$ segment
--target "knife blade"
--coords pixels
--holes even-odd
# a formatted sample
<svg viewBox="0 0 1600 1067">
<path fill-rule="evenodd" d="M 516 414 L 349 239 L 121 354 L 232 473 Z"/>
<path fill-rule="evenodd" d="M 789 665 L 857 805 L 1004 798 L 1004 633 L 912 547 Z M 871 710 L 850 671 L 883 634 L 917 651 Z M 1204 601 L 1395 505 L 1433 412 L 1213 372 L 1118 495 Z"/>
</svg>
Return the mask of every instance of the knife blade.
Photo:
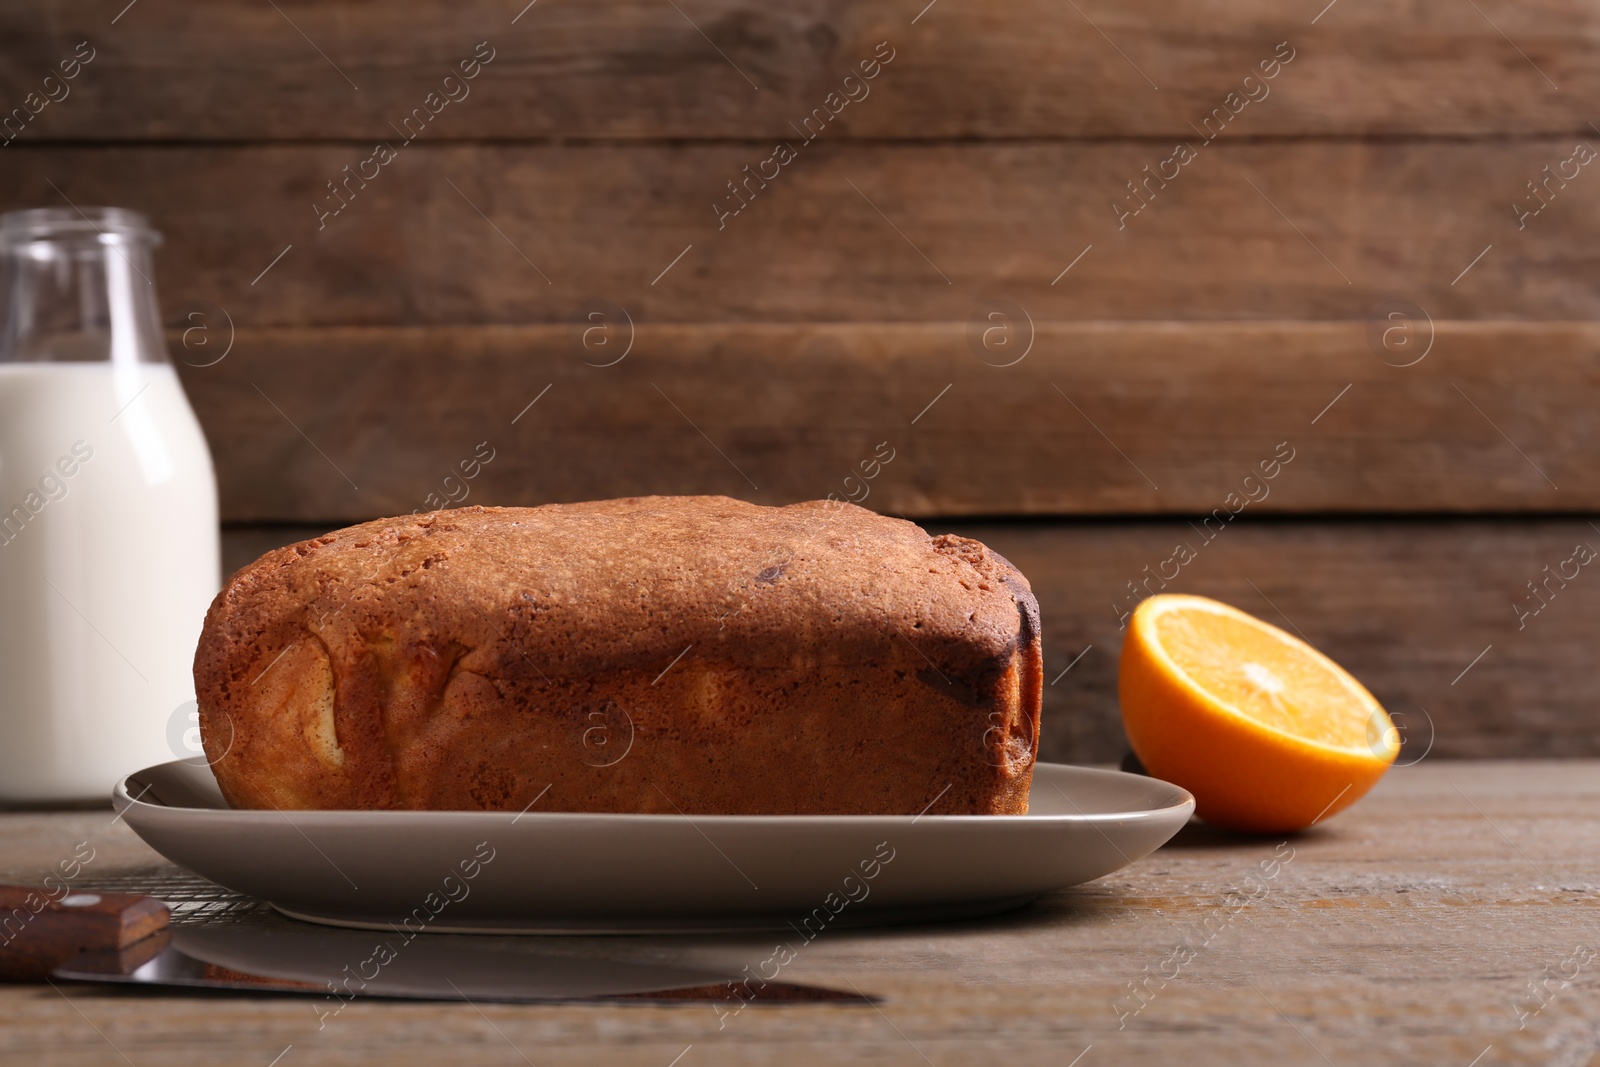
<svg viewBox="0 0 1600 1067">
<path fill-rule="evenodd" d="M 348 930 L 285 921 L 271 925 L 171 925 L 169 909 L 153 898 L 136 894 L 80 892 L 54 898 L 47 890 L 0 886 L 0 979 L 19 981 L 54 979 L 319 996 L 331 1011 L 358 997 L 527 1003 L 618 1000 L 824 1001 L 869 1004 L 874 1000 L 859 993 L 789 982 L 754 983 L 709 969 L 647 959 L 621 959 L 562 951 L 547 938 Z"/>
</svg>

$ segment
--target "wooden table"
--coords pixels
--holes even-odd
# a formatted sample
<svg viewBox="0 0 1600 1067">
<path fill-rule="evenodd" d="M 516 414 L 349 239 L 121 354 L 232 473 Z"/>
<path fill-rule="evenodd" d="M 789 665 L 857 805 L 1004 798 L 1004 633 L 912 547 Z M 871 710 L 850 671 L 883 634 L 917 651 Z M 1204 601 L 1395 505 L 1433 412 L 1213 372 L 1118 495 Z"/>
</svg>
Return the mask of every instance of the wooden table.
<svg viewBox="0 0 1600 1067">
<path fill-rule="evenodd" d="M 881 1005 L 759 1004 L 723 1021 L 708 1003 L 583 1006 L 512 1006 L 354 1001 L 320 1030 L 313 1000 L 133 993 L 88 986 L 0 987 L 0 1061 L 36 1064 L 386 1064 L 609 1064 L 694 1067 L 709 1064 L 1156 1064 L 1471 1065 L 1600 1063 L 1600 762 L 1428 762 L 1394 771 L 1364 802 L 1322 828 L 1290 839 L 1232 837 L 1193 823 L 1169 847 L 1106 879 L 991 920 L 866 932 L 830 932 L 804 947 L 784 977 L 880 995 Z M 78 886 L 175 885 L 178 874 L 105 812 L 0 814 L 0 854 L 8 881 L 38 879 L 84 840 L 95 850 Z M 566 950 L 740 967 L 772 952 L 767 937 L 566 939 Z"/>
</svg>

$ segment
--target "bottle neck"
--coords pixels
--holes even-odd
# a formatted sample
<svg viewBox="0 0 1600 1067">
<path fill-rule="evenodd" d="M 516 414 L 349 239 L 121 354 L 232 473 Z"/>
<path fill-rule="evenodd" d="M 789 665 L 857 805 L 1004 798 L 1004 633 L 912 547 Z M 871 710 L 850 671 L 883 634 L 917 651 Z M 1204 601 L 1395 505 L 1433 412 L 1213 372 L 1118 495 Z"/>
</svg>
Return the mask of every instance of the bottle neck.
<svg viewBox="0 0 1600 1067">
<path fill-rule="evenodd" d="M 0 363 L 31 362 L 110 362 L 116 364 L 168 362 L 155 288 L 150 243 L 136 236 L 109 233 L 42 238 L 12 242 L 0 249 L 5 281 L 4 307 L 0 314 Z"/>
</svg>

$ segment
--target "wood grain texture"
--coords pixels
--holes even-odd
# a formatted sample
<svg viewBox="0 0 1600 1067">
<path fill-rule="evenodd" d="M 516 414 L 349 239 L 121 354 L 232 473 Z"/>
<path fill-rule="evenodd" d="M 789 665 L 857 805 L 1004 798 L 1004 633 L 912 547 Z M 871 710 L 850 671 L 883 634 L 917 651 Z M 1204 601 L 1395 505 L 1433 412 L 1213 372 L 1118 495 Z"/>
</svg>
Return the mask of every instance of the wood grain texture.
<svg viewBox="0 0 1600 1067">
<path fill-rule="evenodd" d="M 1392 367 L 1374 355 L 1361 324 L 1038 324 L 1031 352 L 1012 367 L 993 366 L 978 357 L 962 324 L 638 326 L 629 351 L 626 326 L 283 331 L 239 330 L 227 357 L 212 366 L 179 366 L 216 458 L 226 521 L 346 521 L 468 502 L 524 505 L 649 493 L 722 493 L 771 504 L 836 495 L 884 511 L 915 516 L 991 514 L 1207 514 L 1224 506 L 1252 513 L 1472 511 L 1568 512 L 1600 507 L 1600 475 L 1590 461 L 1600 443 L 1600 411 L 1592 401 L 1600 374 L 1600 329 L 1590 324 L 1436 324 L 1432 350 L 1414 367 Z M 224 323 L 171 341 L 181 358 L 209 363 L 227 343 Z M 1280 452 L 1293 459 L 1265 484 L 1243 481 Z M 494 457 L 469 481 L 457 469 L 482 445 Z M 868 480 L 874 453 L 885 443 L 893 458 Z"/>
<path fill-rule="evenodd" d="M 1090 885 L 1049 895 L 1024 910 L 985 921 L 827 934 L 801 946 L 784 978 L 881 994 L 881 1010 L 818 1004 L 756 1005 L 722 1021 L 711 1006 L 537 1006 L 393 1003 L 355 999 L 321 1026 L 316 1001 L 287 997 L 130 995 L 91 987 L 0 987 L 0 1057 L 46 1067 L 128 1061 L 186 1066 L 219 1062 L 329 1064 L 612 1064 L 634 1067 L 763 1064 L 1065 1065 L 1185 1063 L 1193 1067 L 1466 1064 L 1581 1066 L 1593 1057 L 1600 1018 L 1592 959 L 1565 988 L 1557 978 L 1537 1000 L 1529 991 L 1552 973 L 1571 974 L 1576 945 L 1594 950 L 1600 859 L 1600 762 L 1448 764 L 1432 760 L 1393 772 L 1353 809 L 1290 841 L 1230 836 L 1193 824 L 1160 852 Z M 26 880 L 91 833 L 104 853 L 82 884 L 170 892 L 190 881 L 104 815 L 0 815 L 0 851 L 8 877 Z M 774 949 L 766 937 L 563 938 L 551 948 L 565 953 L 721 967 L 758 966 Z"/>
<path fill-rule="evenodd" d="M 594 299 L 623 305 L 637 321 L 965 321 L 989 298 L 1011 299 L 1039 321 L 1054 319 L 1365 319 L 1380 300 L 1410 299 L 1436 319 L 1592 319 L 1600 316 L 1595 247 L 1600 247 L 1600 175 L 1572 161 L 1566 186 L 1549 185 L 1548 204 L 1520 224 L 1512 202 L 1540 205 L 1525 184 L 1573 158 L 1572 140 L 1228 143 L 1229 133 L 1194 158 L 1132 218 L 1118 219 L 1139 203 L 1126 185 L 1173 154 L 1168 142 L 899 145 L 813 143 L 721 228 L 712 205 L 737 206 L 726 185 L 772 153 L 768 145 L 410 145 L 341 201 L 327 187 L 372 154 L 372 145 L 10 149 L 0 176 L 0 208 L 113 202 L 147 211 L 170 238 L 156 265 L 169 323 L 183 324 L 192 305 L 222 305 L 241 326 L 394 325 L 565 322 Z"/>
<path fill-rule="evenodd" d="M 11 4 L 0 17 L 0 99 L 15 105 L 82 39 L 99 52 L 62 105 L 46 107 L 24 136 L 40 139 L 312 139 L 384 137 L 480 41 L 490 41 L 496 57 L 465 99 L 440 116 L 448 136 L 468 138 L 574 137 L 716 139 L 784 136 L 883 40 L 898 52 L 867 98 L 842 112 L 834 136 L 862 138 L 1182 136 L 1284 40 L 1299 53 L 1248 122 L 1254 135 L 1588 133 L 1586 102 L 1600 90 L 1600 26 L 1579 0 L 1422 6 L 1393 0 L 1322 10 L 1323 3 L 1286 5 L 1263 0 L 1160 1 L 1135 5 L 1093 0 L 1077 8 L 1036 0 L 926 7 L 926 0 L 810 0 L 777 6 L 744 0 L 685 0 L 675 6 L 636 0 L 542 0 L 535 7 L 479 0 L 442 6 L 413 0 L 379 5 L 213 3 L 200 8 L 148 3 L 117 18 L 126 0 Z"/>
<path fill-rule="evenodd" d="M 1584 543 L 1600 552 L 1600 532 L 1586 520 L 1252 520 L 1246 515 L 1208 541 L 1186 521 L 1009 522 L 981 521 L 924 523 L 931 532 L 953 532 L 980 539 L 1016 564 L 1029 579 L 1042 609 L 1046 684 L 1040 758 L 1060 762 L 1118 761 L 1127 750 L 1115 693 L 1123 614 L 1148 592 L 1184 592 L 1217 597 L 1302 636 L 1360 678 L 1393 714 L 1406 745 L 1402 763 L 1424 758 L 1563 758 L 1600 755 L 1600 734 L 1593 709 L 1600 703 L 1600 683 L 1585 669 L 1600 625 L 1600 578 L 1585 568 L 1568 584 L 1541 585 L 1537 600 L 1527 583 L 1541 583 Z M 321 534 L 327 527 L 232 527 L 224 533 L 224 571 L 228 574 L 271 549 Z M 1178 544 L 1190 545 L 1197 558 L 1180 568 L 1166 565 Z"/>
</svg>

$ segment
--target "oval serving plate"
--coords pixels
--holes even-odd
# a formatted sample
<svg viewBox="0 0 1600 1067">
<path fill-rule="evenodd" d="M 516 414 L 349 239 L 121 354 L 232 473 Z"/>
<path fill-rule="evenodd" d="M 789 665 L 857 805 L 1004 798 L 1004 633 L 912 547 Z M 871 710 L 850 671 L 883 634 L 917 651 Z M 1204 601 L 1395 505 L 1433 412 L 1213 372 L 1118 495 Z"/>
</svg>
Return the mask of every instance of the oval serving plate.
<svg viewBox="0 0 1600 1067">
<path fill-rule="evenodd" d="M 1038 763 L 1026 816 L 715 816 L 423 811 L 269 811 L 228 809 L 207 766 L 177 760 L 131 774 L 113 789 L 113 803 L 134 831 L 165 858 L 230 889 L 261 898 L 292 917 L 336 925 L 440 932 L 627 933 L 786 928 L 800 930 L 980 916 L 1019 907 L 1045 892 L 1087 882 L 1126 866 L 1160 847 L 1187 822 L 1195 803 L 1189 792 L 1163 781 L 1113 771 Z"/>
</svg>

